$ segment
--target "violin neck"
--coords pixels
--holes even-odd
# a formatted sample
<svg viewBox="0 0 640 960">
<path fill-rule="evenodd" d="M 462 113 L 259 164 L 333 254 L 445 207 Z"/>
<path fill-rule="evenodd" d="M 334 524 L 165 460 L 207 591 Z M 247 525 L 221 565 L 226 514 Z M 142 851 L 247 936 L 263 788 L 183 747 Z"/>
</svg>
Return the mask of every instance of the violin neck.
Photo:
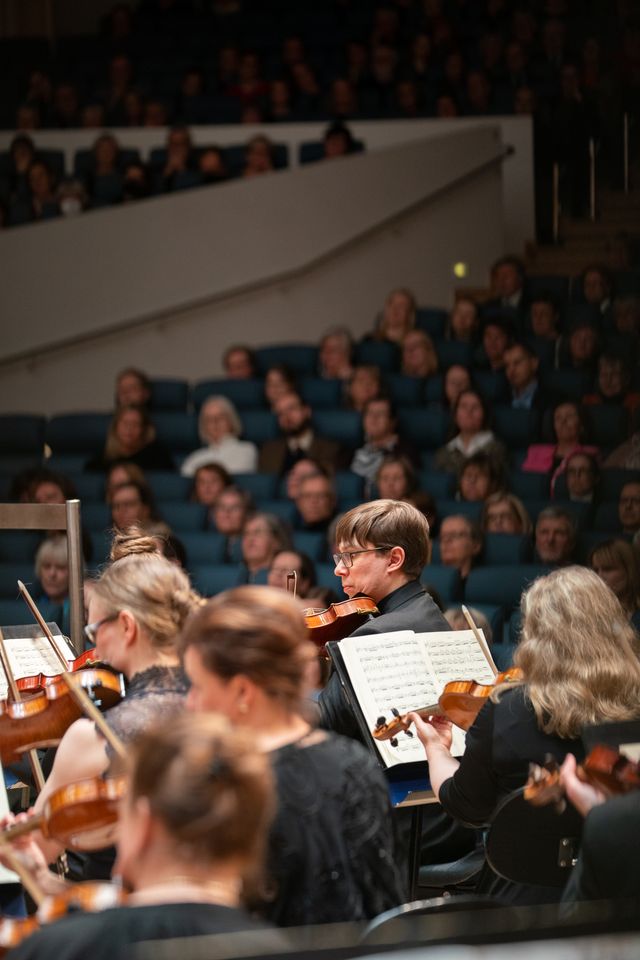
<svg viewBox="0 0 640 960">
<path fill-rule="evenodd" d="M 9 827 L 0 833 L 0 843 L 4 844 L 14 839 L 25 835 L 41 827 L 44 821 L 43 814 L 37 814 L 32 816 L 27 820 L 15 824 Z"/>
</svg>

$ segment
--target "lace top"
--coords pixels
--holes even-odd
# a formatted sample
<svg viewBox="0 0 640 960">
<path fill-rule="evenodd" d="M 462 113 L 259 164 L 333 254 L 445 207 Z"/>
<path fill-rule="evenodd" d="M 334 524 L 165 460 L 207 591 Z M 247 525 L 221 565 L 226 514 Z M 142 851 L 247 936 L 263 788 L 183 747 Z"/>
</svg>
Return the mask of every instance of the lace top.
<svg viewBox="0 0 640 960">
<path fill-rule="evenodd" d="M 278 808 L 269 839 L 267 869 L 270 898 L 258 907 L 262 916 L 282 927 L 370 918 L 404 901 L 402 882 L 394 860 L 390 806 L 386 781 L 378 765 L 360 743 L 317 729 L 298 741 L 272 752 L 272 762 L 277 784 Z"/>
<path fill-rule="evenodd" d="M 153 666 L 134 675 L 128 683 L 126 698 L 106 712 L 105 718 L 114 732 L 125 743 L 133 739 L 160 717 L 165 718 L 173 712 L 184 708 L 184 702 L 189 686 L 186 676 L 179 666 L 169 667 Z M 106 748 L 110 760 L 112 756 L 112 749 L 108 744 Z"/>
</svg>

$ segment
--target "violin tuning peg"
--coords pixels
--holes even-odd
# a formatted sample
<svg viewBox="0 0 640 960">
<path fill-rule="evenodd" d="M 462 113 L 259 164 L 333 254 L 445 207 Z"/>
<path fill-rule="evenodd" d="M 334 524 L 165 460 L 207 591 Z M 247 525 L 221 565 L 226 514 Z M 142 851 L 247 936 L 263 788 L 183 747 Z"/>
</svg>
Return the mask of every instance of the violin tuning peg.
<svg viewBox="0 0 640 960">
<path fill-rule="evenodd" d="M 400 715 L 399 711 L 397 708 L 393 707 L 391 709 L 392 714 L 396 717 L 399 717 Z"/>
<path fill-rule="evenodd" d="M 415 736 L 411 730 L 406 730 L 405 732 L 407 737 L 412 738 Z"/>
<path fill-rule="evenodd" d="M 396 747 L 398 746 L 398 742 L 397 738 L 394 737 L 390 739 L 390 744 L 392 747 Z"/>
<path fill-rule="evenodd" d="M 376 728 L 380 728 L 386 725 L 386 718 L 383 716 L 379 716 L 377 719 L 376 724 Z"/>
</svg>

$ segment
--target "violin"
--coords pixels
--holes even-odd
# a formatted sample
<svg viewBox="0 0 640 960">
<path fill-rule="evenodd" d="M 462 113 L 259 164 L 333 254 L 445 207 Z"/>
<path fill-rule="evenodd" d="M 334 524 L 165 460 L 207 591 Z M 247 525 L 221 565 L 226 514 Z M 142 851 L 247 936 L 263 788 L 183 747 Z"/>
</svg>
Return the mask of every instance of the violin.
<svg viewBox="0 0 640 960">
<path fill-rule="evenodd" d="M 46 675 L 41 673 L 34 676 L 16 679 L 16 685 L 21 692 L 34 692 L 54 683 L 59 679 L 60 674 Z M 99 665 L 101 661 L 97 658 L 95 648 L 86 651 L 70 663 L 68 668 L 70 672 L 78 671 L 90 667 L 95 667 Z"/>
<path fill-rule="evenodd" d="M 11 700 L 0 701 L 0 757 L 4 765 L 16 762 L 20 755 L 28 750 L 57 744 L 71 724 L 84 715 L 65 680 L 60 676 L 54 678 L 35 693 L 30 694 L 20 700 Z M 118 703 L 123 698 L 123 685 L 121 677 L 106 669 L 88 669 L 84 668 L 71 675 L 72 682 L 87 694 L 93 702 L 106 709 Z"/>
<path fill-rule="evenodd" d="M 401 715 L 396 709 L 392 708 L 393 719 L 387 721 L 384 716 L 379 717 L 372 734 L 376 740 L 390 740 L 392 746 L 397 746 L 397 734 L 404 731 L 408 736 L 414 736 L 409 729 L 411 725 L 410 713 L 416 713 L 425 720 L 434 715 L 443 715 L 457 726 L 466 731 L 471 727 L 482 707 L 497 686 L 502 683 L 521 682 L 523 678 L 522 670 L 515 667 L 496 675 L 494 684 L 480 684 L 473 680 L 467 681 L 452 681 L 446 684 L 437 704 L 413 710 Z"/>
<path fill-rule="evenodd" d="M 340 640 L 346 637 L 371 616 L 380 613 L 374 601 L 368 597 L 357 597 L 332 604 L 322 610 L 308 608 L 303 611 L 304 620 L 309 632 L 310 639 L 322 650 L 328 641 Z"/>
<path fill-rule="evenodd" d="M 11 917 L 8 916 L 0 918 L 0 957 L 3 957 L 39 928 L 39 921 L 35 916 L 19 917 Z"/>
<path fill-rule="evenodd" d="M 608 797 L 621 795 L 640 788 L 640 763 L 631 760 L 615 748 L 604 745 L 596 745 L 576 769 L 577 776 L 582 781 L 600 789 Z M 549 757 L 542 766 L 531 762 L 529 769 L 529 777 L 524 789 L 524 796 L 527 801 L 538 806 L 554 803 L 561 808 L 564 804 L 564 790 L 560 777 L 560 767 L 555 758 Z"/>
<path fill-rule="evenodd" d="M 42 812 L 9 827 L 0 834 L 2 841 L 8 841 L 39 829 L 46 839 L 55 840 L 66 848 L 85 852 L 102 849 L 114 843 L 119 805 L 126 791 L 126 776 L 103 778 L 97 777 L 79 781 L 54 790 L 44 805 Z"/>
</svg>

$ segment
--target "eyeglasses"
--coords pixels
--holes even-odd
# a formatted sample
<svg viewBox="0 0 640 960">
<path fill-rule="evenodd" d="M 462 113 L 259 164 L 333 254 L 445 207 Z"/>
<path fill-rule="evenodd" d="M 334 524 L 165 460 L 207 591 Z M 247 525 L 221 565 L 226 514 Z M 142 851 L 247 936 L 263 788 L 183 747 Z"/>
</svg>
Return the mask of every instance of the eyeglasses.
<svg viewBox="0 0 640 960">
<path fill-rule="evenodd" d="M 88 624 L 84 627 L 84 633 L 90 643 L 95 644 L 99 628 L 106 623 L 114 621 L 119 615 L 119 613 L 115 613 L 96 622 Z"/>
<path fill-rule="evenodd" d="M 374 548 L 368 548 L 355 551 L 336 553 L 332 555 L 334 563 L 336 567 L 341 565 L 348 569 L 353 566 L 353 558 L 358 555 L 370 552 L 385 551 L 389 551 L 390 547 L 379 546 Z"/>
</svg>

